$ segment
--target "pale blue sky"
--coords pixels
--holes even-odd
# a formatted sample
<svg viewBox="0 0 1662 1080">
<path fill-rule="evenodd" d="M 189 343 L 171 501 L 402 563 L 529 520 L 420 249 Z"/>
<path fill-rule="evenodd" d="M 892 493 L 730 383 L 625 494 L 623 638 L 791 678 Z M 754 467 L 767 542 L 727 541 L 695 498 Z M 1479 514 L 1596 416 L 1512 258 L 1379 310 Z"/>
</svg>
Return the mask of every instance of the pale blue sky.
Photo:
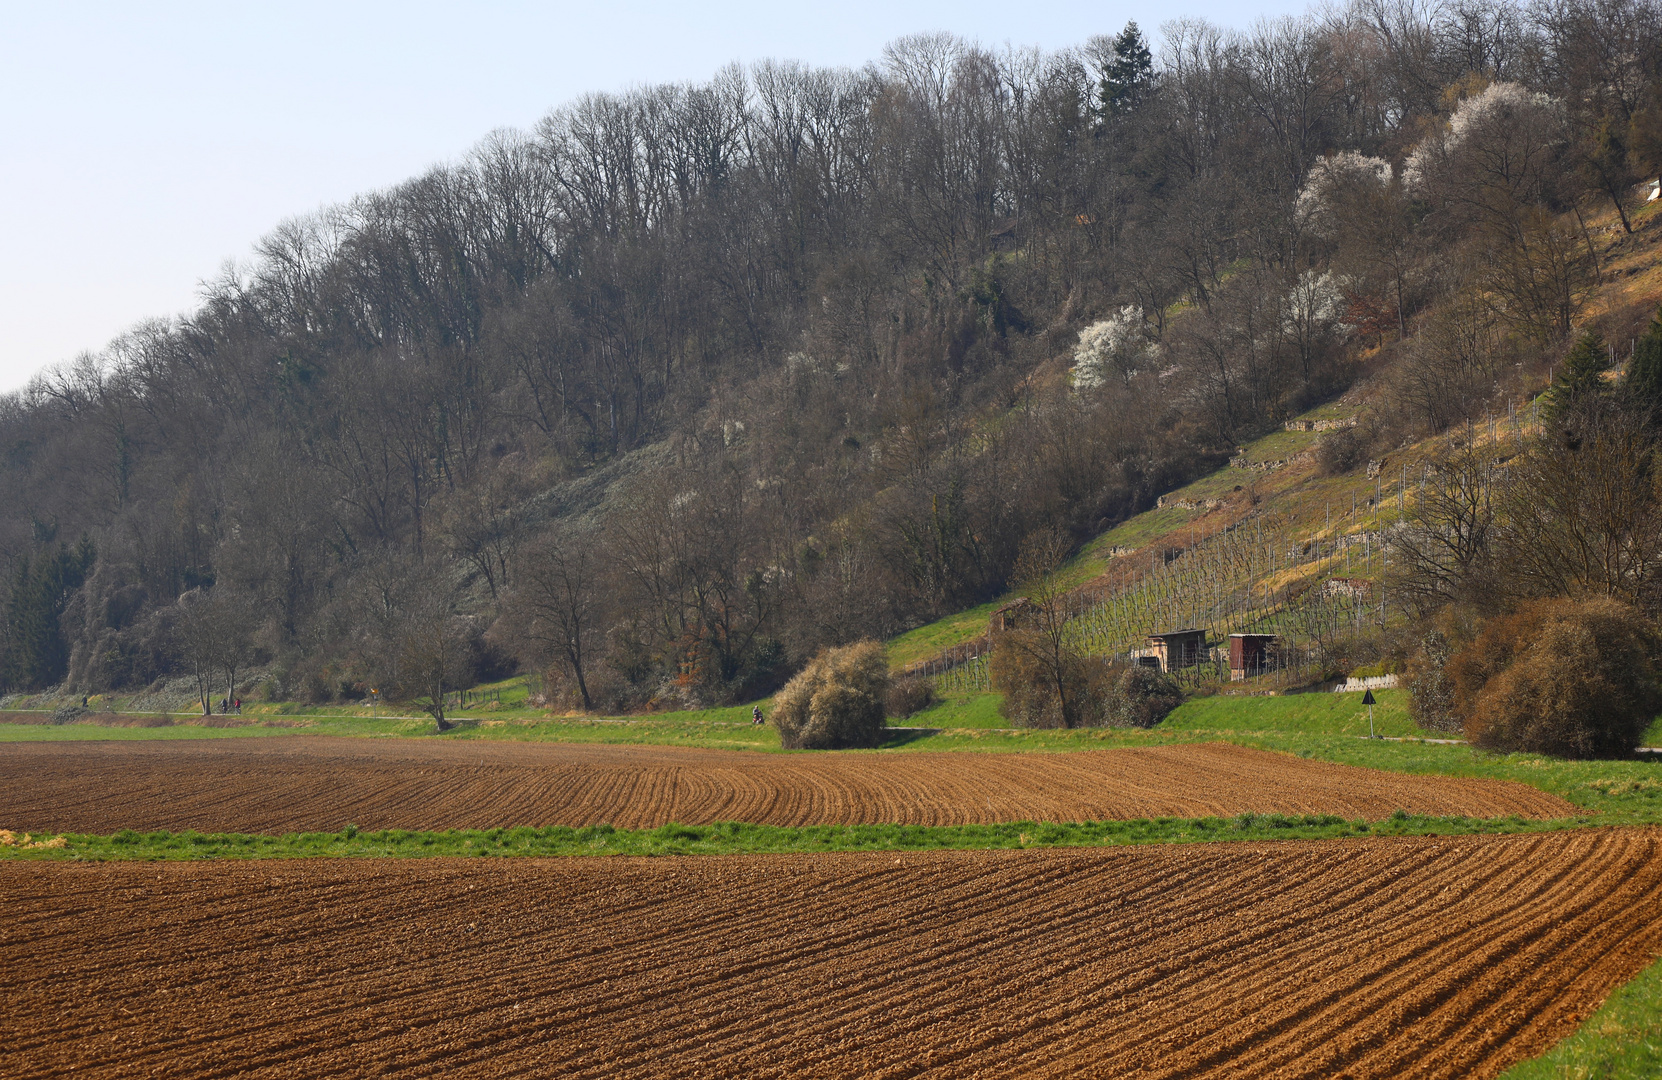
<svg viewBox="0 0 1662 1080">
<path fill-rule="evenodd" d="M 247 259 L 254 241 L 281 220 L 401 180 L 460 155 L 494 127 L 524 127 L 582 92 L 707 77 L 725 62 L 787 57 L 825 65 L 855 65 L 876 58 L 886 41 L 918 31 L 948 30 L 989 45 L 1063 47 L 1137 20 L 1153 38 L 1161 21 L 1195 14 L 1232 27 L 1306 8 L 1302 0 L 1194 0 L 1175 7 L 1153 2 L 862 0 L 813 6 L 743 2 L 590 4 L 365 2 L 205 3 L 49 3 L 0 0 L 0 391 L 17 388 L 39 369 L 96 348 L 142 318 L 180 313 L 192 307 L 198 285 L 229 259 Z"/>
</svg>

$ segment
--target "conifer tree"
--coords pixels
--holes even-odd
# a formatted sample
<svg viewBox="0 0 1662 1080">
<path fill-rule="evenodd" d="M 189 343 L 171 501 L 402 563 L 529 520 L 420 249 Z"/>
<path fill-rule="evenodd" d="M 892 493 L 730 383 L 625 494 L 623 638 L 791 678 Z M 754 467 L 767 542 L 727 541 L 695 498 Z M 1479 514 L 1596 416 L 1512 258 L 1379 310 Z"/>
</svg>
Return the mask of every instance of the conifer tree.
<svg viewBox="0 0 1662 1080">
<path fill-rule="evenodd" d="M 1660 308 L 1643 335 L 1636 340 L 1626 379 L 1626 389 L 1633 402 L 1648 413 L 1653 421 L 1662 421 L 1662 310 Z"/>
<path fill-rule="evenodd" d="M 5 614 L 5 652 L 0 664 L 0 683 L 9 689 L 40 690 L 62 681 L 68 669 L 68 649 L 61 632 L 59 618 L 71 593 L 81 585 L 96 556 L 90 540 L 84 538 L 74 550 L 61 544 L 56 552 L 20 561 Z"/>
<path fill-rule="evenodd" d="M 1152 55 L 1135 21 L 1130 21 L 1116 39 L 1114 45 L 1114 57 L 1104 65 L 1098 93 L 1100 112 L 1104 117 L 1122 115 L 1135 109 L 1145 97 L 1153 82 Z"/>
<path fill-rule="evenodd" d="M 1579 338 L 1555 374 L 1548 399 L 1549 418 L 1555 421 L 1561 418 L 1571 409 L 1601 394 L 1605 387 L 1603 372 L 1609 367 L 1609 352 L 1607 344 L 1601 334 L 1589 330 Z"/>
</svg>

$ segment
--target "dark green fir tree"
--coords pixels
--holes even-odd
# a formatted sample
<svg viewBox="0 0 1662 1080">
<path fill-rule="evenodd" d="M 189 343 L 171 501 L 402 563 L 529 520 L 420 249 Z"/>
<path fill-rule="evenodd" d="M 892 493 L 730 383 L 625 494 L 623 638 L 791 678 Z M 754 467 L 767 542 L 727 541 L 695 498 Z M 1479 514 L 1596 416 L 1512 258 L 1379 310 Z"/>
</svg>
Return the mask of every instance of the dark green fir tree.
<svg viewBox="0 0 1662 1080">
<path fill-rule="evenodd" d="M 1662 309 L 1658 310 L 1644 333 L 1634 344 L 1633 355 L 1629 366 L 1625 385 L 1630 399 L 1641 409 L 1648 413 L 1652 423 L 1662 424 Z"/>
<path fill-rule="evenodd" d="M 1100 113 L 1105 117 L 1123 115 L 1135 109 L 1146 97 L 1153 85 L 1153 71 L 1152 54 L 1136 23 L 1132 20 L 1115 40 L 1112 57 L 1103 66 L 1098 93 Z"/>
<path fill-rule="evenodd" d="M 1609 348 L 1601 334 L 1589 330 L 1581 335 L 1555 373 L 1547 399 L 1547 414 L 1549 421 L 1558 422 L 1570 411 L 1605 392 L 1606 384 L 1602 374 L 1609 368 L 1610 359 Z"/>
</svg>

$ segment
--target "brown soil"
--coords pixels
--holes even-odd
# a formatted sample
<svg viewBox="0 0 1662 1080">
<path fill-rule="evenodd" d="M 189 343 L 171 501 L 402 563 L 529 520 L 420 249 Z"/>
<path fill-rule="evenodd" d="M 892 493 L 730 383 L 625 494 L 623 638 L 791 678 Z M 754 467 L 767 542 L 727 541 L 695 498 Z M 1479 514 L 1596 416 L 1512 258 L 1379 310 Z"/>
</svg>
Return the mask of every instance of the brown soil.
<svg viewBox="0 0 1662 1080">
<path fill-rule="evenodd" d="M 140 864 L 0 863 L 0 992 L 11 1021 L 0 1045 L 0 1075 L 359 1076 L 791 1076 L 1488 1077 L 1564 1036 L 1662 948 L 1662 830 L 1595 830 L 1532 836 L 1223 844 L 1040 851 L 629 859 L 222 862 Z"/>
<path fill-rule="evenodd" d="M 1440 815 L 1556 817 L 1574 815 L 1576 807 L 1524 784 L 1488 780 L 1405 775 L 1306 760 L 1223 744 L 1170 746 L 1053 754 L 865 753 L 787 755 L 650 747 L 297 737 L 141 742 L 0 743 L 0 826 L 20 831 L 106 833 L 124 828 L 245 832 L 334 831 L 351 822 L 364 829 L 435 829 L 608 823 L 628 828 L 725 820 L 785 825 L 896 823 L 934 825 L 1032 820 L 1067 821 L 1273 813 L 1328 813 L 1377 820 L 1397 809 Z"/>
</svg>

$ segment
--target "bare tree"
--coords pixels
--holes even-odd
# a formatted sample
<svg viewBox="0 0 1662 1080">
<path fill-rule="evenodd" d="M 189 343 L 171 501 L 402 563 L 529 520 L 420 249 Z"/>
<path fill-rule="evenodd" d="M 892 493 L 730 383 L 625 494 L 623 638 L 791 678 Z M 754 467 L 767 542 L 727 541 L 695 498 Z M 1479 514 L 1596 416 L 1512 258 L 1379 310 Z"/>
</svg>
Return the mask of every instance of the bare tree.
<svg viewBox="0 0 1662 1080">
<path fill-rule="evenodd" d="M 600 602 L 600 559 L 597 552 L 598 536 L 573 529 L 555 529 L 526 554 L 510 604 L 523 639 L 534 644 L 539 659 L 554 658 L 575 683 L 583 710 L 594 707 L 587 678 L 597 646 L 602 608 Z"/>
<path fill-rule="evenodd" d="M 470 683 L 473 661 L 466 622 L 455 610 L 452 598 L 441 594 L 428 594 L 403 612 L 393 640 L 394 687 L 400 696 L 433 717 L 440 732 L 449 730 L 455 725 L 447 718 L 447 695 Z"/>
<path fill-rule="evenodd" d="M 1476 587 L 1491 555 L 1496 515 L 1493 463 L 1468 446 L 1428 466 L 1421 486 L 1410 502 L 1408 526 L 1392 538 L 1392 576 L 1389 584 L 1398 601 L 1423 616 L 1451 601 L 1474 597 Z"/>
<path fill-rule="evenodd" d="M 179 597 L 174 625 L 174 653 L 194 677 L 204 716 L 212 713 L 212 689 L 218 677 L 223 675 L 227 702 L 236 696 L 236 675 L 248 663 L 252 647 L 251 622 L 245 601 L 222 586 L 214 589 L 195 589 Z"/>
<path fill-rule="evenodd" d="M 214 590 L 213 602 L 217 609 L 217 621 L 220 630 L 217 651 L 217 662 L 225 680 L 225 702 L 231 703 L 237 700 L 238 675 L 251 661 L 253 654 L 254 613 L 248 596 L 223 585 Z"/>
<path fill-rule="evenodd" d="M 197 589 L 180 597 L 177 607 L 172 643 L 175 657 L 191 674 L 195 682 L 198 700 L 204 716 L 212 714 L 211 691 L 217 671 L 217 622 L 211 601 Z"/>
<path fill-rule="evenodd" d="M 1010 686 L 1003 689 L 1013 697 L 1025 697 L 1047 704 L 1051 722 L 1069 729 L 1089 721 L 1087 705 L 1091 689 L 1083 658 L 1067 643 L 1067 629 L 1073 617 L 1067 603 L 1066 590 L 1058 573 L 1070 550 L 1066 537 L 1058 530 L 1044 530 L 1028 536 L 1017 562 L 1016 579 L 1026 602 L 1011 610 L 1009 617 L 1016 625 L 995 636 L 995 650 L 1009 650 L 1013 655 L 1008 659 L 994 655 L 1001 683 L 1014 678 L 1039 684 L 1030 688 Z"/>
<path fill-rule="evenodd" d="M 1653 439 L 1642 418 L 1614 403 L 1595 399 L 1582 403 L 1563 418 L 1558 430 L 1533 447 L 1510 467 L 1495 533 L 1499 577 L 1512 594 L 1524 597 L 1571 597 L 1610 596 L 1652 613 L 1658 609 L 1658 579 L 1662 563 L 1662 476 Z"/>
</svg>

